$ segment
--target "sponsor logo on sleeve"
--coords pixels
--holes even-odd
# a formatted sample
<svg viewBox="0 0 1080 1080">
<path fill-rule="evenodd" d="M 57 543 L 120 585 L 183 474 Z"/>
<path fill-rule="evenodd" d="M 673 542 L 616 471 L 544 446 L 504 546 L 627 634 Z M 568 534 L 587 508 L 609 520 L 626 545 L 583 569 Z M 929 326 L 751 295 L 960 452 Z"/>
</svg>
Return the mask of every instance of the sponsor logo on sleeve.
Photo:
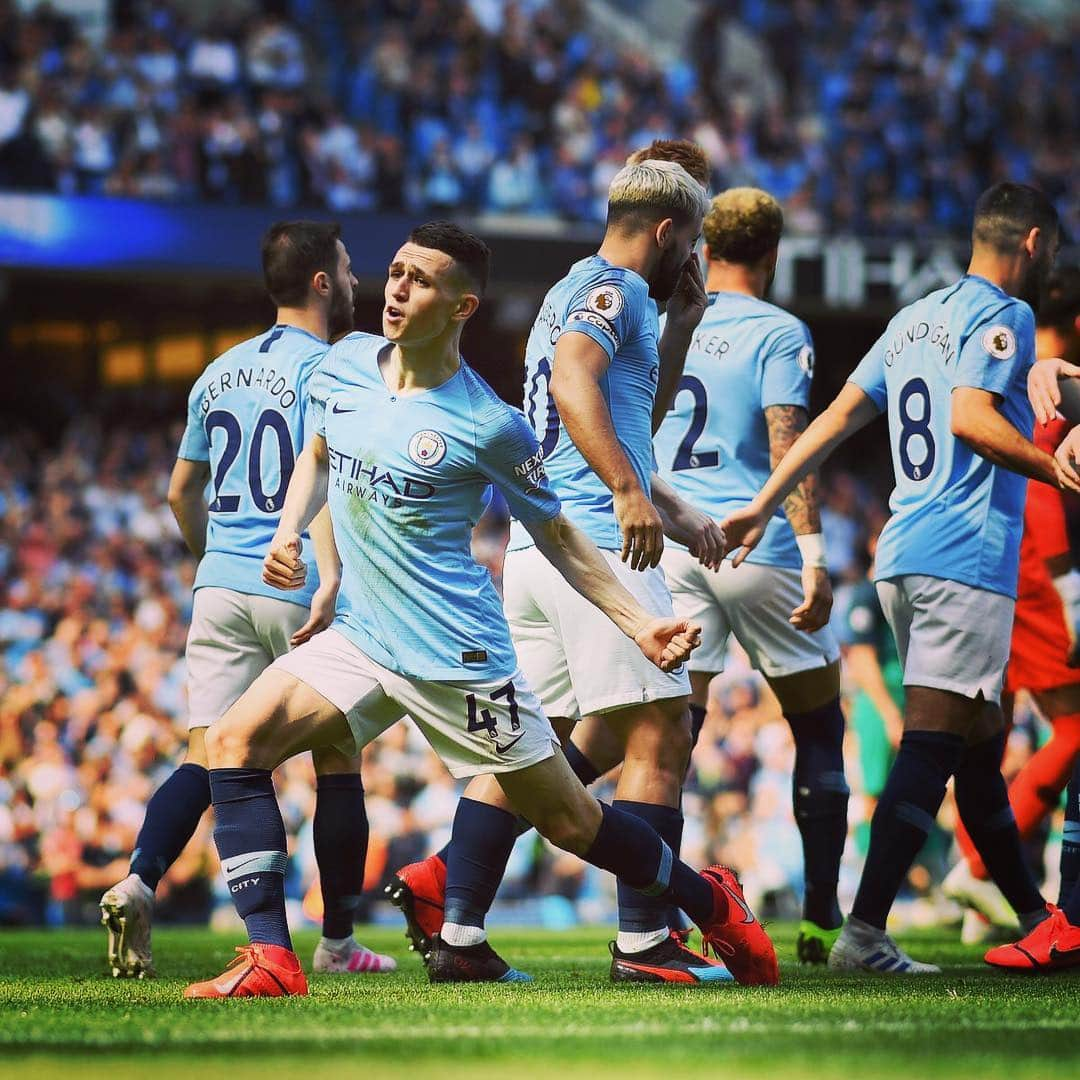
<svg viewBox="0 0 1080 1080">
<path fill-rule="evenodd" d="M 985 351 L 995 358 L 1001 360 L 1008 360 L 1016 353 L 1016 336 L 1010 327 L 1003 325 L 996 325 L 985 331 L 982 337 L 982 344 Z"/>
<path fill-rule="evenodd" d="M 413 462 L 419 465 L 427 467 L 435 467 L 444 457 L 447 449 L 445 439 L 436 431 L 426 429 L 416 432 L 412 437 L 408 445 L 408 455 Z"/>
<path fill-rule="evenodd" d="M 547 481 L 547 475 L 543 463 L 543 450 L 537 450 L 537 452 L 524 461 L 514 467 L 514 475 L 520 479 L 527 494 L 537 490 Z"/>
<path fill-rule="evenodd" d="M 797 358 L 797 362 L 798 366 L 808 377 L 812 377 L 814 368 L 814 351 L 811 345 L 804 344 L 799 351 Z"/>
<path fill-rule="evenodd" d="M 568 324 L 575 322 L 585 322 L 601 331 L 610 341 L 616 350 L 621 344 L 614 326 L 603 316 L 589 310 L 581 309 L 569 314 L 566 320 Z"/>
</svg>

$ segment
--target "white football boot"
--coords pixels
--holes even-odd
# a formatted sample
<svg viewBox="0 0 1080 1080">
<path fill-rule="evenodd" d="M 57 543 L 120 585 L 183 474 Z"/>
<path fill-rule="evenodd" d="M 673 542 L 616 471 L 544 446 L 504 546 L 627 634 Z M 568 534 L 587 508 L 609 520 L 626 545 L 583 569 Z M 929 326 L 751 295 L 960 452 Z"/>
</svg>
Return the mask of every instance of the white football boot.
<svg viewBox="0 0 1080 1080">
<path fill-rule="evenodd" d="M 902 975 L 920 975 L 940 973 L 941 969 L 935 965 L 915 961 L 902 950 L 887 933 L 850 916 L 845 922 L 842 931 L 829 953 L 828 967 L 834 970 L 857 971 L 868 971 L 879 974 Z"/>
<path fill-rule="evenodd" d="M 151 934 L 154 894 L 137 875 L 131 874 L 122 881 L 105 892 L 99 904 L 102 912 L 101 920 L 108 933 L 108 962 L 113 978 L 146 978 L 155 976 L 151 951 Z"/>
<path fill-rule="evenodd" d="M 322 937 L 316 948 L 313 961 L 313 972 L 323 974 L 346 974 L 385 973 L 394 971 L 397 967 L 396 960 L 389 956 L 377 953 L 358 943 L 351 936 L 342 943 L 332 943 Z"/>
<path fill-rule="evenodd" d="M 1017 916 L 999 889 L 992 881 L 976 878 L 965 859 L 961 859 L 942 882 L 942 890 L 945 896 L 962 906 L 980 912 L 993 926 L 1015 929 L 1019 926 Z"/>
</svg>

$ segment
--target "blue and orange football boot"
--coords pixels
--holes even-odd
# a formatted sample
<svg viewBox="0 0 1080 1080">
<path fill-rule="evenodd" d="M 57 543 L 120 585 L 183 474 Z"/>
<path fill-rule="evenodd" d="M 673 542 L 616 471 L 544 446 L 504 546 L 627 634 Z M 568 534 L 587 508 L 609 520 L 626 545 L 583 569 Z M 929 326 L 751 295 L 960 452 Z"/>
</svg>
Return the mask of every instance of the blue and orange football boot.
<svg viewBox="0 0 1080 1080">
<path fill-rule="evenodd" d="M 653 983 L 692 985 L 733 981 L 733 976 L 724 964 L 710 959 L 688 948 L 679 935 L 679 931 L 672 930 L 667 938 L 644 950 L 633 953 L 625 953 L 619 950 L 615 942 L 609 943 L 612 959 L 610 974 L 612 982 Z"/>
</svg>

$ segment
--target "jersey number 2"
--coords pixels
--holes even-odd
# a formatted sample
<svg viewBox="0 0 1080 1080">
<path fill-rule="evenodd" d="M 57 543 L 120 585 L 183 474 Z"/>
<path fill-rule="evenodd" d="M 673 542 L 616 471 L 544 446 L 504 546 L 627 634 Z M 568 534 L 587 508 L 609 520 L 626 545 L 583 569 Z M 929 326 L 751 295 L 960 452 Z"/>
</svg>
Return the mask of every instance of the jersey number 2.
<svg viewBox="0 0 1080 1080">
<path fill-rule="evenodd" d="M 697 377 L 683 374 L 676 392 L 676 398 L 684 391 L 688 391 L 693 395 L 694 405 L 690 426 L 678 448 L 672 466 L 672 471 L 678 471 L 716 466 L 719 462 L 719 451 L 695 453 L 694 447 L 706 427 L 708 412 L 708 400 L 705 386 Z"/>
<path fill-rule="evenodd" d="M 275 513 L 281 510 L 295 461 L 290 431 L 285 416 L 273 409 L 266 409 L 259 417 L 253 430 L 248 455 L 248 485 L 253 503 L 258 510 L 268 513 Z M 212 444 L 214 431 L 220 429 L 225 432 L 225 444 L 213 475 L 214 497 L 208 508 L 211 513 L 234 513 L 239 510 L 241 498 L 240 494 L 225 494 L 222 490 L 228 479 L 228 475 L 242 448 L 243 436 L 240 422 L 234 414 L 225 410 L 214 410 L 205 417 L 206 440 Z M 262 471 L 262 454 L 264 437 L 270 428 L 275 433 L 278 451 L 279 477 L 276 490 L 268 495 L 264 490 Z"/>
<path fill-rule="evenodd" d="M 931 400 L 928 386 L 922 378 L 913 378 L 907 382 L 901 390 L 898 403 L 901 429 L 898 446 L 898 454 L 904 473 L 911 481 L 925 481 L 934 467 L 936 456 L 936 447 L 930 427 L 931 413 Z M 923 443 L 924 451 L 918 463 L 913 462 L 910 451 L 913 438 L 917 438 Z M 918 415 L 912 415 L 914 403 Z"/>
</svg>

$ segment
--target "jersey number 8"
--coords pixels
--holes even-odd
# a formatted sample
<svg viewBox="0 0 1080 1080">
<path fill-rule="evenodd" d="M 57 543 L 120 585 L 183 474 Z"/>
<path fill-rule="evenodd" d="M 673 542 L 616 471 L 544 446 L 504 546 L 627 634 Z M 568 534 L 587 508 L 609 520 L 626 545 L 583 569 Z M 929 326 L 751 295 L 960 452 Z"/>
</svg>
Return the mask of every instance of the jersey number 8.
<svg viewBox="0 0 1080 1080">
<path fill-rule="evenodd" d="M 898 454 L 904 473 L 911 481 L 924 481 L 933 469 L 936 456 L 936 447 L 930 427 L 931 411 L 931 400 L 928 386 L 922 378 L 913 378 L 906 383 L 900 393 L 898 405 L 901 430 L 898 445 Z M 911 445 L 914 438 L 922 443 L 924 451 L 917 463 L 911 458 Z M 914 405 L 919 415 L 912 415 Z"/>
</svg>

